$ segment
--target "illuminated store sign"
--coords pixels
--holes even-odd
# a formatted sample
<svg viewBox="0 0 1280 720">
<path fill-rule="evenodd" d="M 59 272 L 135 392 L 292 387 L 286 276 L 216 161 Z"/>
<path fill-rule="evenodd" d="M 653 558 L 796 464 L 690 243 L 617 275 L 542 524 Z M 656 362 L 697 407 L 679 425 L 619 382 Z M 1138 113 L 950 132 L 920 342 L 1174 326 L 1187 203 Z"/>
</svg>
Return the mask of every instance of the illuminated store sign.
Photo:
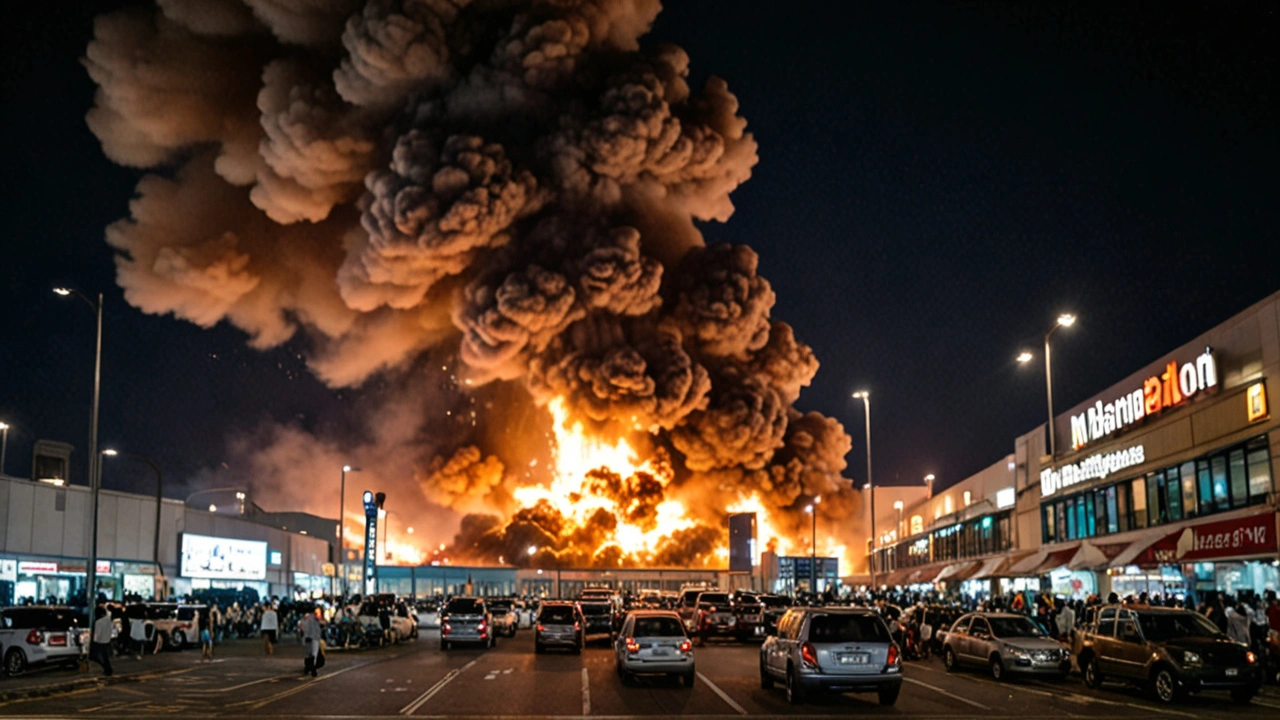
<svg viewBox="0 0 1280 720">
<path fill-rule="evenodd" d="M 1253 422 L 1268 415 L 1265 387 L 1265 383 L 1259 382 L 1248 388 L 1246 395 L 1248 421 Z"/>
<path fill-rule="evenodd" d="M 1057 470 L 1043 469 L 1040 476 L 1042 497 L 1048 496 L 1058 491 L 1089 480 L 1104 478 L 1113 473 L 1145 462 L 1145 446 L 1138 445 L 1117 452 L 1093 455 L 1077 463 L 1065 465 Z"/>
<path fill-rule="evenodd" d="M 183 533 L 180 563 L 180 575 L 185 578 L 216 579 L 263 580 L 266 576 L 267 542 L 252 541 L 205 536 Z"/>
<path fill-rule="evenodd" d="M 1170 361 L 1161 375 L 1148 377 L 1140 388 L 1127 393 L 1109 403 L 1098 401 L 1084 412 L 1071 418 L 1072 446 L 1076 449 L 1105 437 L 1120 429 L 1138 422 L 1144 417 L 1157 414 L 1166 409 L 1182 404 L 1198 393 L 1218 385 L 1216 362 L 1210 348 L 1206 347 L 1205 351 L 1193 361 L 1180 365 L 1175 361 Z"/>
</svg>

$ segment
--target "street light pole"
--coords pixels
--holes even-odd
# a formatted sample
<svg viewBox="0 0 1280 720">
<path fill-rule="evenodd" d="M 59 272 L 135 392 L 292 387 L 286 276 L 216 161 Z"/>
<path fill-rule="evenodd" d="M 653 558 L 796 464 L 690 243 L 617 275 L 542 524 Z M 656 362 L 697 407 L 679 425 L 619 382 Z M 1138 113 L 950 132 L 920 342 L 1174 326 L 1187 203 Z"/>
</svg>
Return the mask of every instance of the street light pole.
<svg viewBox="0 0 1280 720">
<path fill-rule="evenodd" d="M 1048 445 L 1050 462 L 1056 463 L 1056 440 L 1055 417 L 1053 406 L 1051 366 L 1051 352 L 1050 337 L 1057 328 L 1073 326 L 1077 318 L 1074 314 L 1065 313 L 1058 316 L 1056 323 L 1044 334 L 1044 348 L 1046 391 L 1048 415 L 1048 431 L 1049 441 Z M 1031 353 L 1024 351 L 1017 356 L 1018 363 L 1025 363 L 1032 359 Z"/>
<path fill-rule="evenodd" d="M 153 561 L 161 578 L 165 576 L 159 552 L 162 516 L 163 488 L 163 479 L 161 470 L 155 462 L 147 457 L 131 453 L 119 452 L 113 449 L 104 449 L 101 454 L 109 457 L 120 456 L 125 457 L 143 462 L 150 466 L 156 476 L 156 499 L 155 530 L 153 542 Z"/>
<path fill-rule="evenodd" d="M 869 500 L 871 519 L 870 529 L 871 547 L 869 562 L 871 587 L 873 593 L 876 587 L 875 548 L 876 537 L 875 520 L 875 490 L 872 477 L 871 421 L 870 420 L 869 391 L 859 391 L 852 394 L 854 399 L 862 399 L 864 407 L 867 477 L 867 486 L 870 496 Z"/>
<path fill-rule="evenodd" d="M 86 603 L 90 618 L 96 605 L 96 573 L 98 534 L 98 513 L 101 478 L 100 473 L 100 461 L 97 450 L 100 391 L 103 312 L 103 295 L 99 292 L 96 303 L 79 291 L 66 288 L 55 288 L 53 292 L 64 297 L 74 295 L 85 301 L 94 309 L 96 316 L 96 331 L 94 377 L 87 459 L 88 465 L 88 482 L 91 494 L 90 551 L 86 569 Z"/>
<path fill-rule="evenodd" d="M 5 475 L 5 460 L 7 452 L 7 433 L 10 426 L 6 423 L 0 422 L 0 475 Z"/>
<path fill-rule="evenodd" d="M 342 470 L 340 489 L 340 508 L 338 516 L 336 550 L 341 557 L 340 564 L 342 575 L 341 581 L 342 599 L 345 600 L 348 591 L 347 584 L 347 573 L 346 558 L 343 540 L 344 515 L 345 505 L 345 477 L 348 472 L 358 472 L 361 468 L 348 465 L 343 465 Z"/>
</svg>

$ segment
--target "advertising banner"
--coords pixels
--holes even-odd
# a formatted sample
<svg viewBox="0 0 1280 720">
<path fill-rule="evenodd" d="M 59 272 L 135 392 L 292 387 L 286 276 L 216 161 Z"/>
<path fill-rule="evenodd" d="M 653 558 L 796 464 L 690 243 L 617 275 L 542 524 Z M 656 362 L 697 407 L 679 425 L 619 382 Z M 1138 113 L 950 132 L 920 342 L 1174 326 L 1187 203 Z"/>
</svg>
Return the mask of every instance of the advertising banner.
<svg viewBox="0 0 1280 720">
<path fill-rule="evenodd" d="M 182 538 L 182 548 L 180 566 L 180 576 L 188 578 L 240 580 L 262 580 L 266 578 L 267 542 L 229 539 L 183 533 Z"/>
<path fill-rule="evenodd" d="M 1211 561 L 1217 559 L 1275 555 L 1277 551 L 1276 528 L 1276 517 L 1274 513 L 1266 512 L 1245 517 L 1206 523 L 1188 527 L 1170 534 L 1153 543 L 1134 560 L 1137 565 L 1171 564 L 1175 563 Z"/>
</svg>

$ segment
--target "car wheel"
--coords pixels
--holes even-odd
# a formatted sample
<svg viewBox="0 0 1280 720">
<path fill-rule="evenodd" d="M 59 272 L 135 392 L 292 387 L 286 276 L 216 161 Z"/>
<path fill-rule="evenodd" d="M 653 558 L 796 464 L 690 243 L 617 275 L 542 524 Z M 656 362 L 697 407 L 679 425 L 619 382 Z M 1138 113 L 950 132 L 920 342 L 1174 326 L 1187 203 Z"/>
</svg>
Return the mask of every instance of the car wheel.
<svg viewBox="0 0 1280 720">
<path fill-rule="evenodd" d="M 181 650 L 186 647 L 187 641 L 186 636 L 184 631 L 178 630 L 172 633 L 169 637 L 169 647 L 174 650 Z"/>
<path fill-rule="evenodd" d="M 879 704 L 883 706 L 893 706 L 896 702 L 900 693 L 901 685 L 899 684 L 891 687 L 880 689 L 878 695 Z"/>
<path fill-rule="evenodd" d="M 1102 686 L 1103 678 L 1098 661 L 1096 657 L 1091 657 L 1086 661 L 1083 673 L 1086 686 L 1092 689 L 1098 689 Z"/>
<path fill-rule="evenodd" d="M 794 705 L 801 705 L 804 701 L 804 692 L 794 667 L 789 666 L 786 679 L 786 698 L 789 704 Z"/>
<path fill-rule="evenodd" d="M 1258 689 L 1251 687 L 1244 688 L 1236 688 L 1231 691 L 1231 697 L 1233 702 L 1239 704 L 1250 704 Z"/>
<path fill-rule="evenodd" d="M 999 655 L 993 655 L 990 661 L 990 671 L 993 679 L 998 682 L 1004 680 L 1004 665 Z"/>
<path fill-rule="evenodd" d="M 688 671 L 682 677 L 684 688 L 692 688 L 696 680 L 696 675 L 695 671 Z"/>
<path fill-rule="evenodd" d="M 768 673 L 764 659 L 761 657 L 760 664 L 760 684 L 762 689 L 768 690 L 774 688 L 774 680 Z"/>
<path fill-rule="evenodd" d="M 949 672 L 955 672 L 958 668 L 957 659 L 953 650 L 949 647 L 945 647 L 943 653 L 943 660 L 945 669 Z"/>
<path fill-rule="evenodd" d="M 1151 684 L 1151 690 L 1154 697 L 1160 702 L 1166 704 L 1174 702 L 1177 698 L 1178 692 L 1176 679 L 1171 671 L 1167 668 L 1162 667 L 1157 669 L 1152 677 Z"/>
<path fill-rule="evenodd" d="M 18 648 L 12 648 L 4 655 L 4 669 L 9 676 L 20 676 L 27 670 L 27 659 L 24 652 Z"/>
</svg>

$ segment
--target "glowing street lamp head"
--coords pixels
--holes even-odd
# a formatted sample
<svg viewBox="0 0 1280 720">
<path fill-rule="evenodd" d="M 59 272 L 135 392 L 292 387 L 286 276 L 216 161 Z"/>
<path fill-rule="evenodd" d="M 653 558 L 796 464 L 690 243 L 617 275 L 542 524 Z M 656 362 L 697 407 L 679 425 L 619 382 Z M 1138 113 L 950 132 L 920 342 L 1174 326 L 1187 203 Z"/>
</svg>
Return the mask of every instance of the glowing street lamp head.
<svg viewBox="0 0 1280 720">
<path fill-rule="evenodd" d="M 101 454 L 105 456 L 114 457 L 118 455 L 118 453 L 116 450 L 108 448 L 101 451 Z"/>
<path fill-rule="evenodd" d="M 236 492 L 234 497 L 238 500 L 243 500 L 246 498 L 246 494 L 243 492 Z"/>
<path fill-rule="evenodd" d="M 535 555 L 539 549 L 535 546 L 530 545 L 527 549 L 527 554 L 531 556 Z"/>
<path fill-rule="evenodd" d="M 816 506 L 816 504 L 820 504 L 822 499 L 821 496 L 815 496 L 813 502 Z"/>
<path fill-rule="evenodd" d="M 1057 322 L 1060 326 L 1069 327 L 1073 325 L 1076 320 L 1076 316 L 1068 313 L 1064 313 L 1057 318 Z"/>
<path fill-rule="evenodd" d="M 413 534 L 414 532 L 414 528 L 412 527 L 408 527 L 406 531 L 409 534 Z"/>
<path fill-rule="evenodd" d="M 869 398 L 869 392 L 864 390 L 853 392 L 852 397 L 858 399 Z"/>
<path fill-rule="evenodd" d="M 935 475 L 933 474 L 928 474 L 923 478 L 927 482 L 933 482 L 935 479 Z"/>
<path fill-rule="evenodd" d="M 1033 359 L 1032 353 L 1024 350 L 1020 352 L 1018 356 L 1016 357 L 1016 361 L 1021 364 L 1025 364 Z"/>
<path fill-rule="evenodd" d="M 367 504 L 373 502 L 373 493 L 370 491 L 365 491 L 363 494 L 363 502 Z"/>
<path fill-rule="evenodd" d="M 214 504 L 210 504 L 208 510 L 211 513 L 216 513 L 217 511 L 217 506 Z"/>
<path fill-rule="evenodd" d="M 343 468 L 343 472 L 360 472 L 361 468 L 356 466 L 344 465 Z"/>
<path fill-rule="evenodd" d="M 0 423 L 0 430 L 6 430 L 10 428 L 10 427 L 7 423 L 1 422 Z"/>
<path fill-rule="evenodd" d="M 804 511 L 807 513 L 812 514 L 814 510 L 814 506 L 811 504 L 805 506 Z"/>
<path fill-rule="evenodd" d="M 899 500 L 893 503 L 894 509 L 901 511 L 904 507 L 903 501 Z"/>
<path fill-rule="evenodd" d="M 73 292 L 69 289 L 64 287 L 57 287 L 53 288 L 53 292 L 61 296 L 69 296 Z"/>
</svg>

